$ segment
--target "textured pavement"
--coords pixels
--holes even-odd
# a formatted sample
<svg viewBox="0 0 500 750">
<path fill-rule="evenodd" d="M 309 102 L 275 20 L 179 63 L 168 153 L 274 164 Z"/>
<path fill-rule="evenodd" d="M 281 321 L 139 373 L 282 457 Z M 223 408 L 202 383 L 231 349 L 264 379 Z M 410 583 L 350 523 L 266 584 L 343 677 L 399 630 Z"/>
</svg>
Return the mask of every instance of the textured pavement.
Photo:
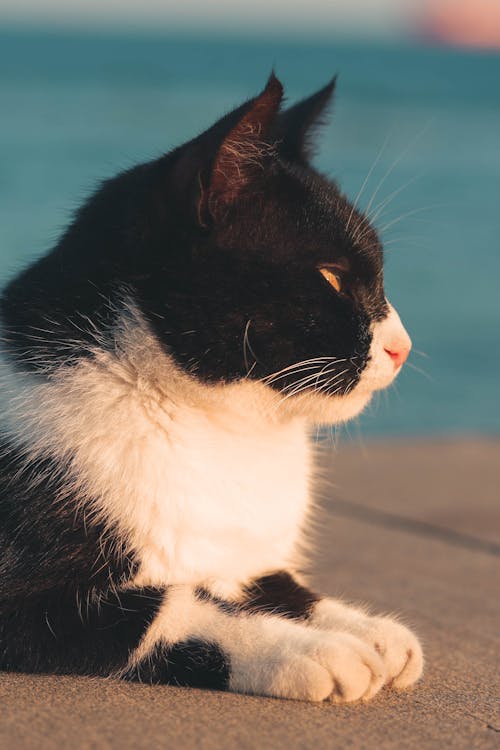
<svg viewBox="0 0 500 750">
<path fill-rule="evenodd" d="M 450 442 L 370 443 L 364 449 L 348 447 L 328 456 L 324 466 L 329 478 L 322 487 L 323 507 L 317 526 L 317 555 L 312 577 L 315 587 L 327 593 L 373 604 L 373 609 L 402 612 L 404 621 L 415 628 L 423 640 L 427 664 L 424 678 L 415 689 L 404 693 L 383 692 L 370 703 L 342 706 L 309 704 L 168 687 L 151 687 L 98 679 L 0 674 L 0 748 L 72 749 L 213 748 L 263 749 L 328 748 L 418 748 L 500 748 L 500 441 L 472 440 Z"/>
</svg>

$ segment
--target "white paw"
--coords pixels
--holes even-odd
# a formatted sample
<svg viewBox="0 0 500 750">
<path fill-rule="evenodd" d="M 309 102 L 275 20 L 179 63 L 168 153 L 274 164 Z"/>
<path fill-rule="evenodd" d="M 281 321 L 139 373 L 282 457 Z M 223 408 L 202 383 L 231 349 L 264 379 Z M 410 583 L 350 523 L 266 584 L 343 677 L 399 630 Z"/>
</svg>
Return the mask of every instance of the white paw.
<svg viewBox="0 0 500 750">
<path fill-rule="evenodd" d="M 388 684 L 399 689 L 408 687 L 419 679 L 423 670 L 423 655 L 421 646 L 416 636 L 407 628 L 395 620 L 388 617 L 372 617 L 366 619 L 365 623 L 359 626 L 359 636 L 373 647 L 381 656 L 385 665 Z"/>
<path fill-rule="evenodd" d="M 294 643 L 276 644 L 272 653 L 254 654 L 253 663 L 234 664 L 229 688 L 238 692 L 260 694 L 283 698 L 312 701 L 322 701 L 327 699 L 340 703 L 372 698 L 384 684 L 386 677 L 383 661 L 376 651 L 358 638 L 346 633 L 323 633 L 312 631 Z"/>
<path fill-rule="evenodd" d="M 405 688 L 416 682 L 422 674 L 424 662 L 421 645 L 413 632 L 393 618 L 380 616 L 370 617 L 360 610 L 335 600 L 327 599 L 319 603 L 312 619 L 312 624 L 319 628 L 327 630 L 340 630 L 358 637 L 375 650 L 382 658 L 386 674 L 386 684 L 396 688 Z"/>
</svg>

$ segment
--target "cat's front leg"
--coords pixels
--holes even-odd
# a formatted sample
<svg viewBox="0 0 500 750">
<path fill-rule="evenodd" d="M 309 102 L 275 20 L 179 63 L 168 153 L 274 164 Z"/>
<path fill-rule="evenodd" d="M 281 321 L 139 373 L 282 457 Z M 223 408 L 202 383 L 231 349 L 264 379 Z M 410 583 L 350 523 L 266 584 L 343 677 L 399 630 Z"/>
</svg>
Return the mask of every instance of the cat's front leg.
<svg viewBox="0 0 500 750">
<path fill-rule="evenodd" d="M 194 591 L 188 586 L 171 586 L 160 610 L 139 645 L 132 654 L 122 676 L 129 679 L 153 682 L 173 682 L 178 684 L 224 688 L 232 691 L 300 700 L 346 702 L 373 697 L 385 682 L 385 672 L 382 660 L 373 648 L 351 634 L 321 631 L 273 614 L 245 612 L 241 607 L 212 599 L 204 592 Z"/>
<path fill-rule="evenodd" d="M 386 674 L 386 683 L 396 688 L 405 688 L 416 682 L 421 676 L 423 669 L 423 658 L 422 649 L 418 639 L 414 633 L 394 618 L 385 616 L 372 616 L 361 608 L 349 605 L 339 600 L 327 597 L 321 597 L 299 583 L 293 575 L 286 571 L 280 571 L 261 578 L 251 583 L 247 588 L 245 607 L 252 611 L 271 611 L 278 612 L 287 617 L 304 621 L 316 629 L 324 631 L 348 633 L 362 640 L 379 653 L 384 663 Z"/>
</svg>

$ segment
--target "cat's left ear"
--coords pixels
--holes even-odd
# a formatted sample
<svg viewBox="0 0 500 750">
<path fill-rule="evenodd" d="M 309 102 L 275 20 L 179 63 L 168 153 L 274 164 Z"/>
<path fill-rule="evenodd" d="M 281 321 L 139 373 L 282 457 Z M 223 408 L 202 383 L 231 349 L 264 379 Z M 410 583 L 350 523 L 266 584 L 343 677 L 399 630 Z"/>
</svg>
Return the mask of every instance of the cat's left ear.
<svg viewBox="0 0 500 750">
<path fill-rule="evenodd" d="M 238 197 L 250 188 L 262 172 L 267 159 L 275 153 L 274 139 L 269 139 L 269 133 L 278 113 L 283 95 L 283 86 L 276 76 L 272 73 L 263 91 L 256 97 L 242 107 L 241 116 L 229 131 L 224 136 L 218 147 L 210 169 L 210 175 L 200 197 L 201 214 L 208 214 L 215 219 L 224 215 L 228 207 L 236 201 Z"/>
<path fill-rule="evenodd" d="M 241 197 L 258 188 L 266 167 L 276 157 L 276 145 L 273 130 L 283 97 L 283 86 L 273 72 L 261 93 L 226 115 L 206 131 L 174 152 L 174 161 L 171 173 L 171 183 L 181 209 L 187 209 L 189 216 L 205 229 L 225 219 L 231 206 Z M 171 157 L 166 155 L 168 165 Z"/>
<path fill-rule="evenodd" d="M 328 84 L 309 97 L 300 101 L 296 104 L 281 113 L 277 119 L 274 133 L 279 143 L 279 154 L 288 161 L 297 162 L 303 165 L 308 165 L 311 158 L 314 154 L 313 138 L 318 128 L 324 124 L 328 109 L 332 102 L 337 79 L 335 75 Z"/>
</svg>

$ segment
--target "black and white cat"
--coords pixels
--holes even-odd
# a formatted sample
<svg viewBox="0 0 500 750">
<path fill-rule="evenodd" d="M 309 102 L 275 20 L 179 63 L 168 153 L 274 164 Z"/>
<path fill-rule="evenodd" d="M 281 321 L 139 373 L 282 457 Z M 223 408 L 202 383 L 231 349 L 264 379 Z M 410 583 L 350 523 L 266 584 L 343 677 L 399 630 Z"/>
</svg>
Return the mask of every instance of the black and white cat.
<svg viewBox="0 0 500 750">
<path fill-rule="evenodd" d="M 315 475 L 315 448 L 308 436 L 313 423 L 338 423 L 360 413 L 375 392 L 392 382 L 410 351 L 410 339 L 384 293 L 381 244 L 373 227 L 333 184 L 315 171 L 309 162 L 307 141 L 332 96 L 334 82 L 294 107 L 281 111 L 282 86 L 273 74 L 262 93 L 226 116 L 200 136 L 155 161 L 133 168 L 104 183 L 79 212 L 54 249 L 8 284 L 1 299 L 0 615 L 0 668 L 7 670 L 112 675 L 134 680 L 202 686 L 287 698 L 344 702 L 374 696 L 385 683 L 403 688 L 420 678 L 423 661 L 418 638 L 392 618 L 368 616 L 364 611 L 311 592 L 299 576 L 304 560 L 304 535 Z"/>
</svg>

